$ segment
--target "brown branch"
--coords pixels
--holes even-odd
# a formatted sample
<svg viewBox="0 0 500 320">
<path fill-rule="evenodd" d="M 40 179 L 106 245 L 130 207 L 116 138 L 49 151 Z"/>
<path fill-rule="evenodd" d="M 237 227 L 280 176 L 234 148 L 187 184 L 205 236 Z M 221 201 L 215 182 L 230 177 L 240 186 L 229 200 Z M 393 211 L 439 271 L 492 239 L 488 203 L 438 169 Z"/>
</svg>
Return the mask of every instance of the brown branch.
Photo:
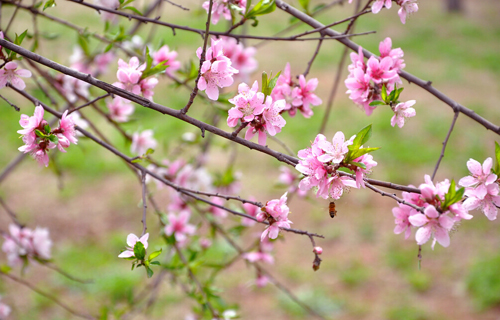
<svg viewBox="0 0 500 320">
<path fill-rule="evenodd" d="M 430 81 L 423 80 L 405 71 L 401 71 L 399 75 L 411 83 L 414 83 L 430 93 L 451 107 L 454 111 L 459 110 L 459 111 L 488 129 L 500 135 L 500 127 L 494 124 L 482 117 L 478 115 L 472 110 L 465 107 L 444 94 L 432 86 Z M 276 0 L 277 7 L 304 22 L 314 28 L 320 28 L 325 26 L 313 18 L 303 13 L 299 10 L 281 0 Z M 337 39 L 337 40 L 354 51 L 358 52 L 359 45 L 346 38 Z M 324 30 L 325 35 L 332 36 L 337 36 L 341 34 L 331 29 Z M 363 48 L 363 53 L 366 58 L 377 55 L 375 55 Z"/>
<path fill-rule="evenodd" d="M 431 180 L 434 180 L 436 174 L 442 159 L 443 159 L 445 150 L 449 139 L 454 128 L 456 122 L 459 115 L 459 110 L 455 111 L 454 117 L 446 137 L 442 144 L 443 146 L 441 152 L 441 153 L 434 169 Z"/>
<path fill-rule="evenodd" d="M 0 94 L 0 98 L 1 98 L 6 101 L 9 105 L 15 109 L 15 111 L 19 112 L 20 110 L 20 108 L 15 105 L 8 100 L 8 99 L 1 95 Z"/>
<path fill-rule="evenodd" d="M 423 213 L 424 209 L 424 208 L 417 206 L 404 200 L 399 198 L 394 194 L 388 193 L 381 190 L 372 186 L 371 184 L 367 183 L 364 184 L 370 189 L 382 195 L 382 196 L 386 196 L 391 198 L 397 201 L 397 202 L 411 207 L 418 211 Z"/>
</svg>

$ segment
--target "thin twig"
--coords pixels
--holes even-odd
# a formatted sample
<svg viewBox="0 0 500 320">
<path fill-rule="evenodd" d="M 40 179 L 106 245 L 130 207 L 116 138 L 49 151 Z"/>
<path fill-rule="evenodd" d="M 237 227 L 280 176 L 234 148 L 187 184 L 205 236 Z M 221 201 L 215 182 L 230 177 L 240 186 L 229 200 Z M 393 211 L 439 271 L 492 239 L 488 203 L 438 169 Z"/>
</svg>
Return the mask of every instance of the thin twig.
<svg viewBox="0 0 500 320">
<path fill-rule="evenodd" d="M 16 225 L 21 227 L 22 225 L 19 221 L 16 214 L 10 209 L 4 201 L 2 197 L 0 197 L 0 205 L 2 206 L 9 216 L 13 221 Z"/>
<path fill-rule="evenodd" d="M 95 103 L 96 102 L 107 97 L 111 95 L 110 93 L 107 93 L 92 100 L 84 104 L 69 111 L 68 110 L 68 115 L 85 107 Z"/>
<path fill-rule="evenodd" d="M 180 8 L 183 10 L 188 11 L 191 9 L 187 8 L 186 8 L 180 5 L 169 0 L 163 0 L 167 2 L 167 3 L 171 3 L 170 4 Z"/>
<path fill-rule="evenodd" d="M 399 203 L 409 206 L 418 211 L 423 213 L 424 209 L 424 208 L 417 206 L 402 199 L 397 197 L 395 194 L 388 193 L 376 188 L 370 184 L 365 182 L 366 187 L 382 195 L 382 196 L 386 196 L 391 198 L 395 200 Z"/>
<path fill-rule="evenodd" d="M 454 115 L 452 122 L 446 137 L 442 144 L 443 146 L 441 152 L 441 153 L 434 169 L 431 180 L 434 180 L 436 174 L 442 159 L 443 159 L 446 147 L 449 139 L 454 128 L 456 122 L 459 115 L 459 111 L 457 110 Z"/>
<path fill-rule="evenodd" d="M 6 101 L 9 105 L 15 109 L 15 111 L 19 112 L 20 110 L 20 108 L 15 105 L 8 100 L 8 99 L 1 95 L 0 94 L 0 98 L 1 98 Z"/>
<path fill-rule="evenodd" d="M 141 221 L 143 225 L 142 236 L 146 233 L 147 229 L 147 223 L 146 218 L 147 208 L 146 189 L 146 173 L 145 171 L 141 171 L 141 176 L 142 192 L 143 212 L 142 219 Z"/>
<path fill-rule="evenodd" d="M 319 53 L 319 51 L 323 42 L 323 36 L 318 42 L 318 44 L 315 51 L 312 56 L 307 65 L 307 67 L 303 74 L 304 78 L 307 76 L 309 72 L 312 65 L 312 64 Z"/>
</svg>

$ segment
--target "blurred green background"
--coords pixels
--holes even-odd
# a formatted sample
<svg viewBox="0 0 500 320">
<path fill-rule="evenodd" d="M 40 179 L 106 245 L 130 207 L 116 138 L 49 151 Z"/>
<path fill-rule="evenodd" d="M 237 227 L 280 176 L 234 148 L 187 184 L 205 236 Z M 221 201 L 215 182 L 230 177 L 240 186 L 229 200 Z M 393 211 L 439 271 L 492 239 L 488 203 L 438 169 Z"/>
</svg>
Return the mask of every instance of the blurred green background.
<svg viewBox="0 0 500 320">
<path fill-rule="evenodd" d="M 313 258 L 308 237 L 287 234 L 275 247 L 276 264 L 270 270 L 305 302 L 331 319 L 498 319 L 500 311 L 500 227 L 497 221 L 489 222 L 480 211 L 473 219 L 460 224 L 452 234 L 450 248 L 423 246 L 422 269 L 418 269 L 416 241 L 393 234 L 392 201 L 365 190 L 353 190 L 337 202 L 338 216 L 332 220 L 327 213 L 328 202 L 311 195 L 308 199 L 294 199 L 290 204 L 293 227 L 325 235 L 318 243 L 324 250 L 321 270 L 313 272 L 311 266 Z M 95 313 L 125 310 L 146 281 L 143 272 L 130 272 L 128 262 L 116 258 L 128 233 L 141 233 L 140 185 L 121 161 L 89 140 L 81 139 L 79 144 L 51 159 L 58 167 L 41 168 L 29 157 L 1 184 L 0 193 L 28 226 L 49 227 L 54 242 L 53 253 L 56 264 L 71 273 L 96 280 L 92 285 L 76 284 L 35 264 L 27 270 L 25 278 L 82 310 Z M 419 11 L 408 19 L 406 25 L 400 24 L 396 8 L 364 16 L 356 23 L 356 33 L 375 30 L 375 34 L 352 39 L 372 52 L 378 52 L 378 43 L 387 37 L 405 52 L 406 71 L 433 83 L 436 88 L 496 124 L 500 124 L 500 57 L 500 2 L 464 0 L 463 13 L 446 13 L 444 1 L 419 1 Z M 374 125 L 370 146 L 382 147 L 372 155 L 378 164 L 370 177 L 402 184 L 421 184 L 424 174 L 431 174 L 453 117 L 451 108 L 418 87 L 405 82 L 401 100 L 416 100 L 416 115 L 402 129 L 390 127 L 391 110 L 379 108 L 369 118 L 347 98 L 345 85 L 340 84 L 325 135 L 330 138 L 339 130 L 349 137 L 368 124 Z M 228 304 L 238 303 L 242 319 L 304 319 L 310 316 L 271 285 L 263 289 L 253 287 L 254 272 L 239 260 L 216 282 Z M 295 152 L 308 147 L 318 132 L 343 48 L 337 42 L 330 40 L 324 43 L 307 78 L 319 78 L 317 93 L 325 103 L 315 108 L 313 118 L 286 117 L 287 124 L 278 137 Z M 466 162 L 470 157 L 480 161 L 493 156 L 496 135 L 460 114 L 435 180 L 459 179 L 467 174 Z M 254 196 L 262 202 L 279 197 L 286 190 L 270 183 L 278 178 L 280 162 L 237 145 L 235 169 L 242 172 L 242 197 Z M 181 134 L 187 132 L 200 133 L 196 128 L 167 116 L 159 117 L 156 112 L 137 106 L 132 121 L 122 126 L 127 132 L 152 128 L 160 144 L 154 158 L 175 160 Z M 303 73 L 316 46 L 315 42 L 276 42 L 260 45 L 256 55 L 260 67 L 249 81 L 259 80 L 261 71 L 277 73 L 290 61 L 293 75 Z M 69 319 L 70 315 L 46 299 L 3 278 L 0 282 L 0 293 L 14 309 L 12 319 Z M 66 65 L 77 41 L 77 32 L 40 17 L 37 24 L 41 33 L 55 39 L 40 43 L 38 53 Z M 131 319 L 183 319 L 193 305 L 171 281 L 165 278 L 158 300 L 149 315 L 134 314 Z M 179 51 L 180 62 L 196 61 L 195 51 L 203 42 L 198 34 L 159 27 L 150 44 L 156 51 L 162 42 Z M 2 100 L 0 106 L 2 146 L 0 164 L 3 169 L 16 155 L 22 143 L 17 134 L 19 115 Z M 93 10 L 71 3 L 60 1 L 44 12 L 70 21 L 88 31 L 102 33 L 104 24 Z M 186 12 L 166 3 L 162 7 L 161 20 L 203 29 L 206 17 L 199 1 L 184 1 L 183 5 L 192 10 Z M 188 101 L 189 90 L 175 87 L 168 79 L 162 79 L 156 89 L 155 102 L 178 110 Z M 290 18 L 278 9 L 273 14 L 261 18 L 258 28 L 247 27 L 249 34 L 272 35 L 290 25 Z M 216 174 L 228 161 L 231 148 L 227 141 L 214 136 L 208 170 Z M 129 155 L 129 144 L 92 109 L 83 110 L 117 147 Z M 316 17 L 323 23 L 330 23 L 352 14 L 355 6 L 346 4 L 332 8 Z M 234 254 L 223 239 L 217 239 L 205 258 L 226 261 Z M 32 20 L 26 11 L 20 10 L 9 33 L 32 30 Z M 17 104 L 23 113 L 32 115 L 34 107 L 5 87 L 1 94 Z M 166 247 L 160 237 L 156 218 L 150 214 L 151 248 Z M 190 114 L 202 118 L 212 111 L 212 106 L 197 98 Z M 3 4 L 1 27 L 5 27 L 15 9 Z M 263 228 L 256 225 L 239 241 L 243 244 Z M 116 64 L 112 63 L 103 80 L 114 82 Z M 27 88 L 43 101 L 48 102 L 31 80 Z M 0 216 L 0 228 L 5 231 L 10 220 L 3 212 Z M 137 34 L 147 38 L 152 25 L 141 26 Z M 268 139 L 269 148 L 285 152 L 279 144 Z M 220 128 L 229 131 L 222 109 Z M 212 29 L 222 31 L 228 27 L 223 20 Z M 104 46 L 93 40 L 90 48 L 103 50 Z M 133 23 L 121 17 L 120 23 L 130 28 Z M 310 29 L 299 26 L 290 35 Z M 224 91 L 232 98 L 235 92 L 233 87 Z M 92 89 L 93 97 L 101 95 L 103 91 Z M 160 202 L 169 200 L 158 191 Z M 348 75 L 345 65 L 342 80 Z M 146 4 L 136 1 L 138 9 Z M 247 41 L 249 47 L 259 41 Z M 0 264 L 7 260 L 0 254 Z M 22 44 L 29 49 L 30 40 Z M 311 1 L 312 6 L 322 2 Z"/>
</svg>

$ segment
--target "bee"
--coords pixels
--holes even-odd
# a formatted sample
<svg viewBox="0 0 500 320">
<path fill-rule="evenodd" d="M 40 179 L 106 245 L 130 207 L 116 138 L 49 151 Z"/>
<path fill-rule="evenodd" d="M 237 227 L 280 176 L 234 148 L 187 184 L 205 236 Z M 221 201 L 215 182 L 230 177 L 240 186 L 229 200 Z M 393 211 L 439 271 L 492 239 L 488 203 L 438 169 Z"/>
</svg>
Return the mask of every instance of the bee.
<svg viewBox="0 0 500 320">
<path fill-rule="evenodd" d="M 332 200 L 332 202 L 330 202 L 329 207 L 329 213 L 331 218 L 334 218 L 335 217 L 337 213 L 335 204 Z"/>
</svg>

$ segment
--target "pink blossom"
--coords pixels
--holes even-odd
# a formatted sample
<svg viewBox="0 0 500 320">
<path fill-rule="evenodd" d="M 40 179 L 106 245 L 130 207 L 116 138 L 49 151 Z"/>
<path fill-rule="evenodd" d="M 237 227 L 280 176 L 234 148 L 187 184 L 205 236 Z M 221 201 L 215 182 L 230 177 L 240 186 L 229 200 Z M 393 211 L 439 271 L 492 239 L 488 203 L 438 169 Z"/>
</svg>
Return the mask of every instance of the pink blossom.
<svg viewBox="0 0 500 320">
<path fill-rule="evenodd" d="M 379 46 L 380 56 L 381 59 L 388 57 L 392 58 L 393 62 L 393 68 L 397 70 L 398 72 L 406 66 L 403 59 L 404 53 L 402 49 L 400 48 L 392 49 L 392 42 L 391 38 L 387 37 L 387 38 L 380 42 Z"/>
<path fill-rule="evenodd" d="M 434 248 L 436 240 L 444 247 L 448 247 L 450 243 L 449 232 L 453 226 L 454 222 L 451 218 L 443 214 L 440 214 L 433 205 L 429 205 L 424 210 L 424 214 L 419 213 L 412 215 L 408 218 L 411 224 L 416 227 L 420 227 L 416 233 L 416 240 L 418 245 L 422 245 L 427 242 L 431 236 L 435 237 L 431 248 Z"/>
<path fill-rule="evenodd" d="M 398 207 L 394 207 L 392 210 L 395 220 L 396 227 L 394 229 L 394 234 L 399 234 L 405 231 L 405 239 L 408 239 L 411 234 L 411 227 L 412 225 L 408 219 L 412 215 L 418 213 L 418 212 L 409 206 L 402 204 L 398 204 Z"/>
<path fill-rule="evenodd" d="M 44 110 L 42 106 L 39 105 L 35 107 L 34 115 L 30 117 L 30 116 L 23 114 L 21 116 L 19 123 L 23 128 L 23 130 L 18 130 L 17 133 L 27 136 L 32 136 L 33 138 L 36 137 L 35 130 L 36 129 L 41 126 L 43 119 L 44 114 Z"/>
<path fill-rule="evenodd" d="M 146 130 L 140 133 L 136 132 L 133 134 L 131 148 L 131 152 L 138 155 L 142 155 L 145 154 L 148 149 L 155 149 L 157 145 L 157 141 L 153 138 L 153 131 L 151 130 Z"/>
<path fill-rule="evenodd" d="M 129 120 L 129 116 L 134 112 L 134 106 L 126 100 L 120 97 L 116 96 L 112 101 L 113 102 L 106 104 L 109 111 L 109 115 L 111 119 L 117 122 L 126 122 Z"/>
<path fill-rule="evenodd" d="M 196 229 L 195 226 L 188 223 L 189 221 L 190 215 L 189 211 L 181 211 L 178 216 L 173 213 L 168 213 L 168 223 L 165 227 L 164 231 L 167 236 L 175 235 L 175 239 L 182 244 L 187 240 L 187 236 L 190 236 L 194 234 Z"/>
<path fill-rule="evenodd" d="M 62 131 L 62 133 L 70 143 L 77 144 L 78 140 L 77 141 L 76 135 L 75 124 L 73 120 L 72 115 L 68 115 L 68 110 L 66 110 L 63 114 L 61 118 L 59 126 L 59 130 L 56 129 L 56 131 Z"/>
<path fill-rule="evenodd" d="M 106 8 L 115 10 L 116 9 L 120 6 L 120 4 L 118 0 L 94 0 L 96 4 Z M 101 17 L 102 20 L 107 21 L 114 23 L 118 20 L 118 16 L 116 14 L 109 12 L 102 10 L 104 11 L 97 11 L 100 13 Z"/>
<path fill-rule="evenodd" d="M 155 65 L 156 65 L 164 61 L 168 61 L 167 62 L 168 67 L 166 68 L 165 73 L 171 76 L 181 67 L 181 63 L 180 62 L 176 60 L 178 54 L 175 50 L 170 51 L 168 45 L 163 45 L 157 52 L 153 54 L 153 61 Z"/>
<path fill-rule="evenodd" d="M 378 164 L 377 162 L 373 160 L 373 156 L 370 154 L 365 154 L 353 160 L 355 162 L 361 163 L 365 165 L 366 169 L 364 169 L 360 167 L 356 167 L 355 173 L 356 177 L 356 181 L 357 189 L 361 187 L 365 188 L 364 180 L 363 180 L 365 175 L 371 172 L 371 169 Z"/>
<path fill-rule="evenodd" d="M 317 106 L 321 104 L 322 100 L 313 93 L 316 88 L 318 84 L 318 79 L 316 78 L 310 80 L 306 83 L 305 77 L 301 74 L 299 77 L 299 87 L 295 87 L 292 92 L 292 96 L 293 100 L 292 102 L 292 106 L 299 107 L 299 110 L 303 113 L 304 117 L 309 118 L 313 113 L 309 106 L 310 105 Z"/>
<path fill-rule="evenodd" d="M 227 217 L 227 211 L 216 206 L 211 206 L 209 210 L 215 217 L 219 218 L 223 218 Z M 212 203 L 222 206 L 224 206 L 225 202 L 222 198 L 216 197 L 211 200 Z"/>
<path fill-rule="evenodd" d="M 266 286 L 270 281 L 269 278 L 263 275 L 259 274 L 257 277 L 256 282 L 257 287 L 261 288 Z"/>
<path fill-rule="evenodd" d="M 467 166 L 471 174 L 472 175 L 460 179 L 459 184 L 465 187 L 475 187 L 481 184 L 488 185 L 494 183 L 497 179 L 497 175 L 491 172 L 493 162 L 491 156 L 484 161 L 482 167 L 479 162 L 471 158 L 467 163 Z"/>
<path fill-rule="evenodd" d="M 261 243 L 268 235 L 270 239 L 275 239 L 278 235 L 281 228 L 290 228 L 291 221 L 288 219 L 289 209 L 286 204 L 287 198 L 287 192 L 279 199 L 270 200 L 262 210 L 267 214 L 267 218 L 269 225 L 264 231 L 261 236 Z"/>
<path fill-rule="evenodd" d="M 148 243 L 149 233 L 144 234 L 141 238 L 137 237 L 135 234 L 131 233 L 127 236 L 127 243 L 128 247 L 126 247 L 126 250 L 119 254 L 118 258 L 126 258 L 135 257 L 134 248 L 134 247 L 137 242 L 141 242 L 146 250 L 148 247 Z"/>
<path fill-rule="evenodd" d="M 495 220 L 497 216 L 497 207 L 500 206 L 500 189 L 497 183 L 486 185 L 481 185 L 474 189 L 470 188 L 466 188 L 465 195 L 469 197 L 464 201 L 463 206 L 466 210 L 473 210 L 480 207 L 483 212 L 490 221 Z"/>
<path fill-rule="evenodd" d="M 235 38 L 225 37 L 221 37 L 223 43 L 223 47 L 224 55 L 230 59 L 233 67 L 239 71 L 239 75 L 245 76 L 250 74 L 257 69 L 258 63 L 254 56 L 256 53 L 256 49 L 253 47 L 247 47 L 246 49 L 240 41 L 239 44 Z"/>
<path fill-rule="evenodd" d="M 64 95 L 70 102 L 75 102 L 81 98 L 88 98 L 89 92 L 90 84 L 70 76 L 66 75 L 59 74 L 56 78 L 56 82 L 54 84 Z M 74 64 L 70 67 L 75 70 L 89 74 L 91 73 L 89 69 L 82 70 L 83 65 Z"/>
<path fill-rule="evenodd" d="M 322 247 L 316 246 L 315 248 L 314 246 L 313 252 L 319 255 L 321 255 L 323 251 Z"/>
<path fill-rule="evenodd" d="M 7 320 L 7 318 L 9 315 L 11 311 L 11 309 L 7 304 L 0 302 L 0 320 Z"/>
<path fill-rule="evenodd" d="M 232 108 L 228 111 L 228 117 L 227 122 L 229 127 L 235 127 L 240 119 L 244 122 L 250 122 L 254 120 L 255 116 L 262 114 L 264 110 L 265 106 L 263 103 L 265 98 L 263 92 L 258 92 L 258 83 L 259 82 L 255 81 L 251 88 L 245 83 L 241 83 L 238 87 L 238 95 L 228 101 L 236 106 Z"/>
<path fill-rule="evenodd" d="M 219 88 L 227 87 L 233 84 L 233 75 L 239 72 L 231 66 L 231 60 L 224 55 L 222 44 L 222 40 L 216 40 L 212 39 L 211 47 L 207 49 L 205 59 L 202 65 L 200 78 L 197 85 L 199 90 L 205 90 L 208 97 L 212 100 L 217 100 L 219 95 Z M 201 59 L 202 48 L 200 47 L 197 51 L 197 56 Z"/>
<path fill-rule="evenodd" d="M 6 86 L 7 82 L 11 83 L 11 85 L 19 90 L 24 90 L 26 86 L 24 82 L 20 77 L 31 77 L 31 71 L 24 69 L 17 69 L 18 67 L 17 62 L 11 61 L 6 63 L 3 69 L 0 69 L 0 89 Z"/>
<path fill-rule="evenodd" d="M 153 77 L 149 77 L 149 78 L 141 80 L 139 83 L 143 97 L 149 100 L 153 101 L 154 90 L 153 92 L 153 90 L 158 83 L 158 79 Z"/>
<path fill-rule="evenodd" d="M 318 155 L 318 160 L 324 163 L 331 162 L 337 164 L 341 162 L 344 158 L 345 154 L 349 151 L 348 146 L 353 143 L 351 140 L 345 141 L 345 135 L 339 130 L 334 136 L 331 143 L 325 140 L 319 141 L 318 145 L 325 153 L 319 156 Z"/>
<path fill-rule="evenodd" d="M 321 196 L 322 198 L 326 199 L 330 197 L 334 199 L 339 199 L 343 194 L 344 190 L 351 188 L 357 188 L 356 182 L 351 178 L 346 176 L 342 176 L 334 175 L 328 179 L 320 182 L 317 194 L 317 196 Z"/>
<path fill-rule="evenodd" d="M 291 76 L 291 72 L 290 63 L 287 63 L 285 67 L 283 72 L 281 73 L 271 94 L 271 97 L 275 100 L 285 99 L 289 96 L 291 97 L 293 82 Z M 287 104 L 287 109 L 291 108 Z"/>
<path fill-rule="evenodd" d="M 388 57 L 383 58 L 379 61 L 378 59 L 373 56 L 371 56 L 367 63 L 367 76 L 368 74 L 373 82 L 377 83 L 388 82 L 395 79 L 398 75 L 397 76 L 397 71 L 392 68 L 393 64 L 392 58 Z"/>
<path fill-rule="evenodd" d="M 243 203 L 242 205 L 246 214 L 253 217 L 257 217 L 257 213 L 261 212 L 260 207 L 257 206 L 250 203 Z M 253 220 L 248 218 L 242 217 L 241 224 L 244 226 L 249 227 L 255 225 L 256 222 Z M 251 196 L 249 200 L 254 201 L 256 200 L 252 197 Z"/>
<path fill-rule="evenodd" d="M 323 163 L 317 158 L 325 153 L 319 146 L 320 141 L 326 141 L 326 137 L 319 133 L 312 144 L 311 148 L 303 149 L 298 152 L 299 162 L 295 168 L 300 172 L 306 176 L 306 177 L 301 180 L 299 184 L 299 189 L 306 191 L 319 184 L 319 182 L 328 178 L 327 172 Z"/>
<path fill-rule="evenodd" d="M 108 52 L 96 55 L 93 61 L 96 65 L 98 73 L 106 73 L 108 69 L 109 64 L 115 59 L 115 54 L 111 51 Z"/>
<path fill-rule="evenodd" d="M 392 0 L 376 0 L 374 4 L 372 6 L 372 12 L 375 14 L 377 14 L 382 8 L 384 6 L 388 9 L 390 9 L 392 5 Z"/>
<path fill-rule="evenodd" d="M 212 245 L 212 241 L 209 239 L 205 238 L 201 238 L 199 241 L 199 243 L 202 249 L 207 249 Z"/>
<path fill-rule="evenodd" d="M 256 252 L 251 252 L 243 254 L 242 257 L 248 261 L 253 263 L 261 261 L 265 262 L 269 264 L 273 264 L 274 262 L 274 258 L 269 253 L 261 252 L 263 251 L 258 251 Z"/>
<path fill-rule="evenodd" d="M 49 237 L 49 231 L 46 229 L 37 227 L 34 231 L 25 227 L 20 227 L 12 223 L 9 227 L 9 235 L 4 235 L 5 241 L 2 246 L 2 249 L 7 255 L 8 264 L 12 266 L 21 265 L 24 259 L 34 259 L 49 260 L 51 257 L 51 251 L 52 242 Z"/>
<path fill-rule="evenodd" d="M 240 8 L 241 11 L 244 11 L 246 7 L 246 0 L 214 0 L 212 7 L 212 16 L 211 21 L 214 25 L 218 23 L 221 15 L 227 20 L 231 20 L 231 12 L 229 8 L 230 4 L 232 4 Z M 205 1 L 201 7 L 208 12 L 210 3 L 209 1 Z"/>
<path fill-rule="evenodd" d="M 411 14 L 418 11 L 418 7 L 417 0 L 397 0 L 397 5 L 398 3 L 401 7 L 398 12 L 398 14 L 402 23 L 405 24 L 407 15 Z"/>
<path fill-rule="evenodd" d="M 140 65 L 139 59 L 136 57 L 132 57 L 128 64 L 121 59 L 119 59 L 118 64 L 119 67 L 117 73 L 117 77 L 119 81 L 114 83 L 113 85 L 122 89 L 126 90 L 135 94 L 141 94 L 141 86 L 138 84 L 142 75 L 142 73 L 146 67 L 146 63 Z"/>
<path fill-rule="evenodd" d="M 391 126 L 393 126 L 393 128 L 396 123 L 400 129 L 403 127 L 406 119 L 412 117 L 416 115 L 416 113 L 415 109 L 410 106 L 413 106 L 416 102 L 415 100 L 411 100 L 403 103 L 399 103 L 393 108 L 394 113 L 393 117 L 391 119 Z"/>
<path fill-rule="evenodd" d="M 301 197 L 305 196 L 307 192 L 298 188 L 298 186 L 297 182 L 298 178 L 296 174 L 293 173 L 289 167 L 285 166 L 280 166 L 280 172 L 281 172 L 278 178 L 279 182 L 283 184 L 288 187 L 288 192 L 291 193 L 297 192 L 297 194 Z"/>
<path fill-rule="evenodd" d="M 285 109 L 286 105 L 285 100 L 274 101 L 269 95 L 265 102 L 265 108 L 263 112 L 259 122 L 255 123 L 254 122 L 250 123 L 249 127 L 246 132 L 245 139 L 250 140 L 257 133 L 259 134 L 258 143 L 262 145 L 266 145 L 266 138 L 267 140 L 266 131 L 269 135 L 273 136 L 280 132 L 286 123 L 285 119 L 280 115 L 281 111 Z"/>
</svg>

